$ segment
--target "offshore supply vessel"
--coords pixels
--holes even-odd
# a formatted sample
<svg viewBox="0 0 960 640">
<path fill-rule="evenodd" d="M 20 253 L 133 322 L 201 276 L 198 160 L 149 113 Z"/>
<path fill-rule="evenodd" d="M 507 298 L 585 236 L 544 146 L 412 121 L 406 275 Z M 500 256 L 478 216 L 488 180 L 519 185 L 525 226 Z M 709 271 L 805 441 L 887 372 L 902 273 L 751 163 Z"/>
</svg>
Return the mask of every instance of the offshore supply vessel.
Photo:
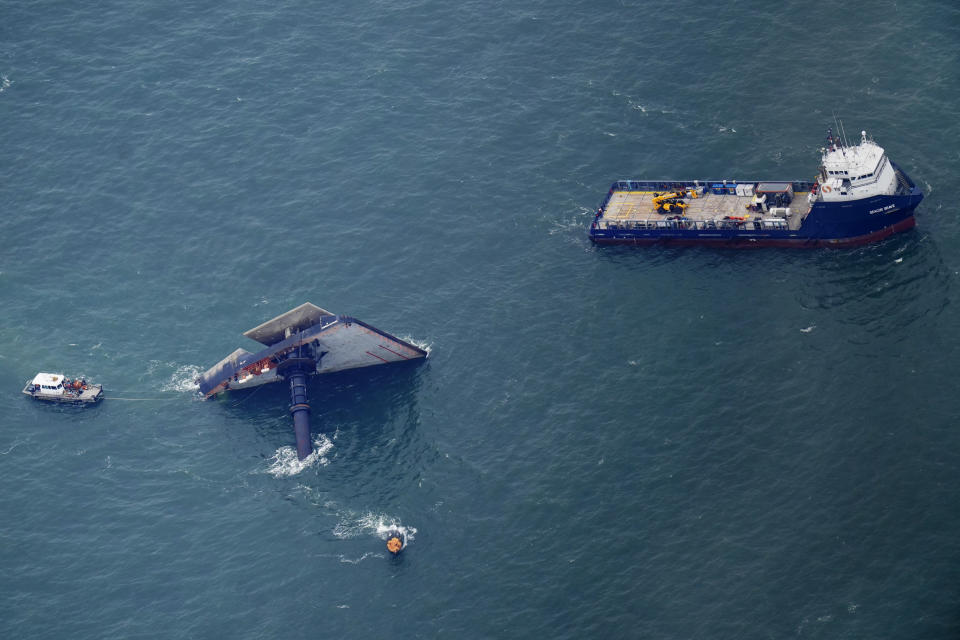
<svg viewBox="0 0 960 640">
<path fill-rule="evenodd" d="M 814 181 L 746 181 L 724 180 L 650 181 L 622 180 L 614 183 L 596 212 L 589 233 L 591 240 L 599 244 L 648 244 L 707 245 L 737 247 L 776 246 L 790 247 L 851 246 L 874 242 L 915 226 L 914 212 L 924 195 L 902 168 L 888 158 L 884 150 L 862 131 L 859 144 L 849 146 L 840 135 L 834 136 L 831 128 L 828 132 L 827 146 L 821 149 L 822 159 L 819 172 Z"/>
</svg>

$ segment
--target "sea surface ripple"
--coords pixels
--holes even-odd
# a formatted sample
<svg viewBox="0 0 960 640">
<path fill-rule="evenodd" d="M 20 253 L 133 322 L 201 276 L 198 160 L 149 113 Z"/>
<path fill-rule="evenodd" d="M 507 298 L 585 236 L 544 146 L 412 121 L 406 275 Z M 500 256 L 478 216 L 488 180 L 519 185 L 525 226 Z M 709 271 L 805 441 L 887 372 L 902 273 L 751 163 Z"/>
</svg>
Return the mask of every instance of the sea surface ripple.
<svg viewBox="0 0 960 640">
<path fill-rule="evenodd" d="M 0 416 L 0 637 L 7 638 L 769 638 L 952 638 L 960 635 L 960 452 L 956 363 L 960 360 L 960 215 L 949 195 L 960 161 L 960 9 L 948 1 L 853 3 L 842 10 L 750 0 L 711 8 L 692 2 L 429 1 L 159 3 L 109 0 L 99 3 L 4 3 L 0 25 L 0 204 Z M 851 137 L 865 128 L 926 192 L 916 230 L 872 246 L 840 251 L 597 248 L 585 236 L 592 212 L 614 179 L 674 178 L 809 179 L 836 113 Z M 341 373 L 310 383 L 316 453 L 303 464 L 295 460 L 287 391 L 282 386 L 200 402 L 195 376 L 247 341 L 241 332 L 307 300 L 430 346 L 431 357 L 420 366 Z M 44 369 L 103 382 L 110 400 L 88 409 L 40 406 L 19 394 L 25 380 Z M 410 547 L 397 559 L 386 553 L 382 537 L 389 526 L 405 527 Z"/>
</svg>

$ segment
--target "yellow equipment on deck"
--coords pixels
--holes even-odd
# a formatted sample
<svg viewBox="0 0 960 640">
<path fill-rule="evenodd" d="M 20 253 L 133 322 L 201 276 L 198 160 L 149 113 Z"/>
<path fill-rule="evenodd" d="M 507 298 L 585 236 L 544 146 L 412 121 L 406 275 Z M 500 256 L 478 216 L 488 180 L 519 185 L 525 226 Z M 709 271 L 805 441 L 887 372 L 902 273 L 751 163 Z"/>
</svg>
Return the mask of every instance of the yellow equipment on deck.
<svg viewBox="0 0 960 640">
<path fill-rule="evenodd" d="M 679 190 L 654 195 L 652 202 L 654 209 L 657 213 L 683 212 L 689 206 L 682 198 L 686 196 L 697 197 L 695 190 L 690 189 L 686 190 Z"/>
<path fill-rule="evenodd" d="M 686 195 L 686 191 L 679 191 L 675 192 L 671 192 L 655 195 L 653 199 L 653 204 L 655 208 L 660 206 L 663 203 L 669 200 L 682 198 Z"/>
<path fill-rule="evenodd" d="M 679 202 L 665 202 L 658 205 L 657 210 L 659 212 L 682 212 L 691 205 L 681 201 Z"/>
</svg>

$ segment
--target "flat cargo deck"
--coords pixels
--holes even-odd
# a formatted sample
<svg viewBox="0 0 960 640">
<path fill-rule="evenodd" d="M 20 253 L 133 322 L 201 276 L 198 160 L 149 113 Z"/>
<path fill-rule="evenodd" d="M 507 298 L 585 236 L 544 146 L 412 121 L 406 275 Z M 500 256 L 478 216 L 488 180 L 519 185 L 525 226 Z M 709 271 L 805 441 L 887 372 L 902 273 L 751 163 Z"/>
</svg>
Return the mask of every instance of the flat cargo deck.
<svg viewBox="0 0 960 640">
<path fill-rule="evenodd" d="M 656 213 L 652 199 L 663 191 L 614 191 L 604 209 L 602 218 L 598 221 L 601 228 L 612 227 L 658 226 L 657 222 L 669 220 L 680 220 L 695 228 L 722 223 L 730 217 L 744 218 L 748 221 L 770 224 L 784 224 L 791 230 L 797 230 L 812 207 L 805 192 L 796 192 L 789 207 L 789 215 L 760 214 L 747 209 L 747 205 L 753 201 L 753 197 L 730 194 L 716 194 L 708 192 L 695 198 L 687 197 L 683 200 L 689 205 L 683 213 Z"/>
</svg>

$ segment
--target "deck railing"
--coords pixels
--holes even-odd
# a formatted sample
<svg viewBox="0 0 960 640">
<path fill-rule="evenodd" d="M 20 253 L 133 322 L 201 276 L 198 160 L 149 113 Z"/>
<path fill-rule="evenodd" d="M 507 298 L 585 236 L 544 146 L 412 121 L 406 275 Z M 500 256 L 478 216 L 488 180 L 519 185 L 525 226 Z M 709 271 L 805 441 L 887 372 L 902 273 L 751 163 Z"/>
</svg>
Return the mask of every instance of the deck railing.
<svg viewBox="0 0 960 640">
<path fill-rule="evenodd" d="M 621 231 L 666 230 L 699 230 L 703 231 L 716 230 L 786 230 L 790 227 L 788 221 L 780 218 L 748 220 L 741 221 L 735 220 L 704 220 L 682 219 L 665 219 L 659 218 L 624 221 L 609 220 L 601 219 L 596 221 L 596 229 L 602 230 Z"/>
</svg>

